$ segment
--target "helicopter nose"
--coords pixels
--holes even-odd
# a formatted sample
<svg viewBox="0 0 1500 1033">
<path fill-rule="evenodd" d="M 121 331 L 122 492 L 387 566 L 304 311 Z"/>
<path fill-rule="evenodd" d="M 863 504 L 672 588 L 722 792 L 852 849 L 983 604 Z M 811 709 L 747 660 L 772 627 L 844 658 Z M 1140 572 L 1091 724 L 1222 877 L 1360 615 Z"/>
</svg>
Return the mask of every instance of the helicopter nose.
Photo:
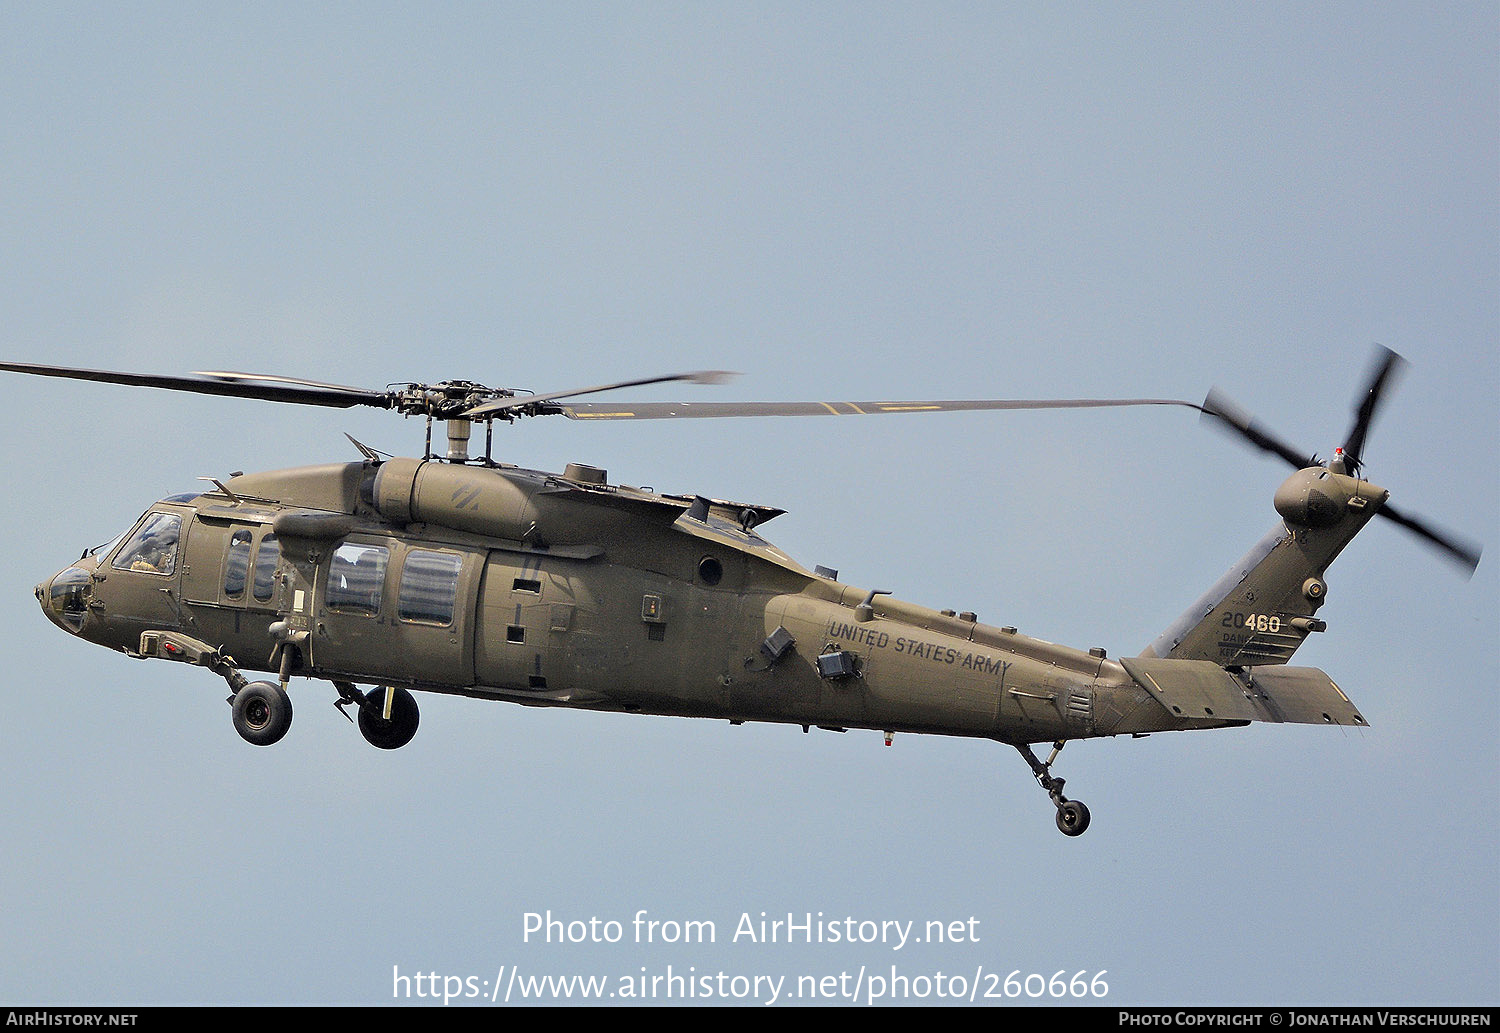
<svg viewBox="0 0 1500 1033">
<path fill-rule="evenodd" d="M 46 617 L 55 624 L 60 624 L 60 619 L 57 613 L 51 605 L 52 586 L 56 576 L 48 578 L 34 587 L 34 594 Z"/>
<path fill-rule="evenodd" d="M 34 587 L 34 593 L 47 618 L 61 629 L 71 634 L 77 634 L 81 630 L 86 613 L 91 579 L 88 572 L 78 567 L 70 567 Z"/>
<path fill-rule="evenodd" d="M 44 613 L 53 623 L 57 623 L 58 619 L 50 605 L 50 595 L 53 578 L 48 578 L 34 587 L 34 594 Z"/>
</svg>

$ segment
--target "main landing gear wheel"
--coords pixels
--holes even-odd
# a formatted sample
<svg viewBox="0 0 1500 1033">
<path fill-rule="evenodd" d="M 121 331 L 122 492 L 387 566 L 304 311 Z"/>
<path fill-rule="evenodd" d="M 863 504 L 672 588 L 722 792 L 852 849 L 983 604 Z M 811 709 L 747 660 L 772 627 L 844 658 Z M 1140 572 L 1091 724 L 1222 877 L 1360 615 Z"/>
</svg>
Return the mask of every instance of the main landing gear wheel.
<svg viewBox="0 0 1500 1033">
<path fill-rule="evenodd" d="M 413 695 L 404 688 L 381 686 L 369 693 L 359 708 L 358 725 L 361 733 L 369 743 L 381 749 L 392 750 L 406 745 L 416 733 L 419 722 L 419 708 Z"/>
<path fill-rule="evenodd" d="M 1028 744 L 1013 744 L 1030 766 L 1039 784 L 1048 794 L 1057 809 L 1056 822 L 1058 829 L 1064 834 L 1071 837 L 1081 836 L 1091 823 L 1089 809 L 1080 801 L 1070 800 L 1062 794 L 1066 780 L 1051 776 L 1050 767 L 1064 745 L 1064 741 L 1056 741 L 1048 759 L 1045 763 L 1038 760 Z"/>
<path fill-rule="evenodd" d="M 269 746 L 279 741 L 288 731 L 292 718 L 292 706 L 288 695 L 282 687 L 269 682 L 253 682 L 245 685 L 236 692 L 231 701 L 234 728 L 248 742 L 257 746 Z"/>
</svg>

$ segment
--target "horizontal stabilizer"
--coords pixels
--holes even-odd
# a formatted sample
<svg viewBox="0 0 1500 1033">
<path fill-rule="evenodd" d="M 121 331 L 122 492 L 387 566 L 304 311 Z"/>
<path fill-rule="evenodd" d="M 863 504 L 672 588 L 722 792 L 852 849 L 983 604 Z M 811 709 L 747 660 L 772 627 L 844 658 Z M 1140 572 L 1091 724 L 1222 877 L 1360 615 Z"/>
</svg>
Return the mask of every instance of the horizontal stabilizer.
<svg viewBox="0 0 1500 1033">
<path fill-rule="evenodd" d="M 1201 720 L 1217 723 L 1254 721 L 1284 723 L 1331 724 L 1364 727 L 1368 724 L 1341 689 L 1322 670 L 1275 665 L 1232 672 L 1208 661 L 1147 658 L 1128 658 L 1120 661 L 1132 678 L 1174 716 L 1190 720 Z"/>
</svg>

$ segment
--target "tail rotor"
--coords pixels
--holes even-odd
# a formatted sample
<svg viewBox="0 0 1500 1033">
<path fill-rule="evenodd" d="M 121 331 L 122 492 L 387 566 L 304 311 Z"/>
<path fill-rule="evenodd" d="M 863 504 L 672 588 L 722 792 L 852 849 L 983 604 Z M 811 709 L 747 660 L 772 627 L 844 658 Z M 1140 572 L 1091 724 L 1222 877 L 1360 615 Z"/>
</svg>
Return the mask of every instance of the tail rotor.
<svg viewBox="0 0 1500 1033">
<path fill-rule="evenodd" d="M 1364 452 L 1370 429 L 1383 401 L 1407 364 L 1402 357 L 1388 348 L 1378 347 L 1354 411 L 1354 418 L 1342 444 L 1326 464 L 1287 443 L 1239 407 L 1217 388 L 1210 391 L 1202 407 L 1204 418 L 1221 425 L 1259 449 L 1281 457 L 1297 470 L 1323 466 L 1333 473 L 1358 476 L 1364 465 Z M 1482 549 L 1467 540 L 1436 527 L 1422 518 L 1410 515 L 1383 504 L 1377 513 L 1416 534 L 1472 575 L 1480 559 Z"/>
</svg>

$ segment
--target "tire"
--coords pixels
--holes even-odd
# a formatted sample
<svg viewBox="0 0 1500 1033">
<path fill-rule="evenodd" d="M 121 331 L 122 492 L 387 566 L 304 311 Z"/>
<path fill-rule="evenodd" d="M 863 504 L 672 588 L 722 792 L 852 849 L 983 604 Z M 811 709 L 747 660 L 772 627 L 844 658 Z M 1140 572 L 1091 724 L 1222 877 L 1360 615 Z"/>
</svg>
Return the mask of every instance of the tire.
<svg viewBox="0 0 1500 1033">
<path fill-rule="evenodd" d="M 1059 830 L 1071 837 L 1079 836 L 1087 829 L 1090 821 L 1090 814 L 1087 807 L 1079 801 L 1067 801 L 1058 806 L 1056 820 Z"/>
<path fill-rule="evenodd" d="M 280 686 L 267 682 L 255 682 L 244 686 L 235 694 L 232 705 L 233 724 L 238 734 L 249 743 L 258 746 L 270 746 L 280 741 L 289 729 L 292 719 L 292 706 L 288 695 Z"/>
<path fill-rule="evenodd" d="M 381 749 L 392 750 L 400 748 L 410 742 L 417 730 L 419 722 L 419 708 L 413 695 L 404 688 L 378 687 L 366 697 L 366 705 L 360 707 L 358 718 L 359 731 L 369 743 Z M 392 692 L 391 716 L 388 721 L 384 717 L 386 692 Z"/>
</svg>

